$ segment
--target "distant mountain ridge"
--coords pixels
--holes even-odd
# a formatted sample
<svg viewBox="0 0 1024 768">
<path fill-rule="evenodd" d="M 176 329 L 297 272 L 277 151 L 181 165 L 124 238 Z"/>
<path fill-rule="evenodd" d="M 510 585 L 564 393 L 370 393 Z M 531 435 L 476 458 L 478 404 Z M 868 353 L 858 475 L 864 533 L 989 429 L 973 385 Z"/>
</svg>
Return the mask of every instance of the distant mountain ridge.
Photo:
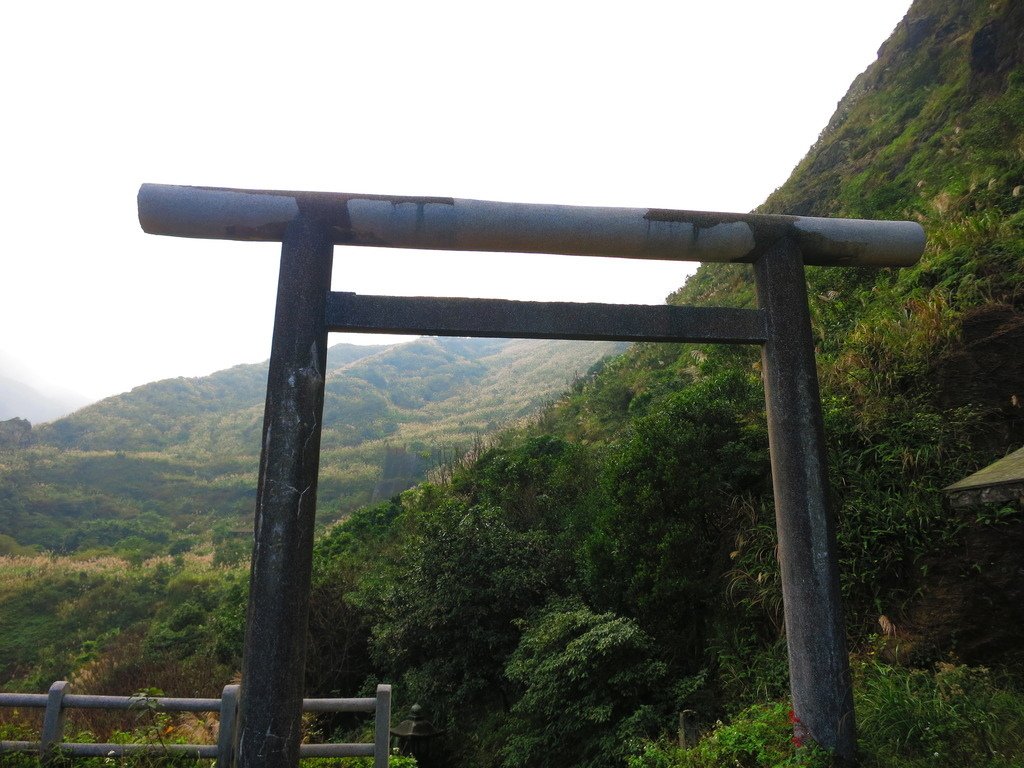
<svg viewBox="0 0 1024 768">
<path fill-rule="evenodd" d="M 447 418 L 447 405 L 455 401 L 460 422 L 468 425 L 469 414 L 480 408 L 475 424 L 484 426 L 520 416 L 567 388 L 574 373 L 581 374 L 600 357 L 623 349 L 625 345 L 492 339 L 422 339 L 404 344 L 380 346 L 334 345 L 329 350 L 325 390 L 324 447 L 351 445 L 397 433 L 399 424 L 429 425 L 432 435 Z M 239 450 L 248 453 L 258 447 L 266 384 L 267 362 L 235 366 L 204 377 L 168 379 L 136 387 L 132 391 L 105 399 L 34 431 L 35 442 L 67 449 L 155 451 L 184 446 L 208 451 Z M 517 397 L 512 394 L 515 389 L 526 389 Z"/>
<path fill-rule="evenodd" d="M 262 405 L 266 389 L 267 366 L 265 362 L 238 365 L 200 377 L 181 377 L 162 380 L 134 387 L 131 391 L 106 398 L 34 431 L 36 441 L 61 447 L 88 450 L 158 450 L 188 441 L 193 431 L 227 413 Z M 328 376 L 351 363 L 386 349 L 386 345 L 370 346 L 339 344 L 331 347 L 328 354 Z"/>
<path fill-rule="evenodd" d="M 0 420 L 15 418 L 24 418 L 34 423 L 47 422 L 65 415 L 86 404 L 86 399 L 76 395 L 58 396 L 45 394 L 29 384 L 11 377 L 0 376 Z"/>
<path fill-rule="evenodd" d="M 254 500 L 267 375 L 267 362 L 235 366 L 204 377 L 166 379 L 105 399 L 18 438 L 31 446 L 0 452 L 0 531 L 18 542 L 60 551 L 115 547 L 124 540 L 153 553 L 165 551 L 171 542 L 208 540 L 214 522 L 223 542 L 247 537 Z M 427 468 L 469 446 L 475 436 L 528 415 L 560 393 L 601 359 L 626 347 L 615 343 L 453 338 L 423 338 L 406 344 L 381 346 L 334 345 L 328 351 L 320 477 L 320 520 L 329 521 L 384 494 L 396 493 L 422 479 Z"/>
</svg>

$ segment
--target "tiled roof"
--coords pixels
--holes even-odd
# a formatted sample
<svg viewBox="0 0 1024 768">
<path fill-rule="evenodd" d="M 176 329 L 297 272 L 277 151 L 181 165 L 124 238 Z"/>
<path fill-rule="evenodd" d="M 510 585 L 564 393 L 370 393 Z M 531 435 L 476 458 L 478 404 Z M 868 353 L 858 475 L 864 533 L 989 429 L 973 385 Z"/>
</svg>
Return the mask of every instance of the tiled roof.
<svg viewBox="0 0 1024 768">
<path fill-rule="evenodd" d="M 992 464 L 953 484 L 943 490 L 950 492 L 967 490 L 976 488 L 1014 483 L 1024 482 L 1024 448 L 1021 448 Z"/>
<path fill-rule="evenodd" d="M 951 506 L 955 508 L 972 507 L 982 505 L 1016 503 L 1024 506 L 1024 447 L 944 489 L 948 495 Z"/>
</svg>

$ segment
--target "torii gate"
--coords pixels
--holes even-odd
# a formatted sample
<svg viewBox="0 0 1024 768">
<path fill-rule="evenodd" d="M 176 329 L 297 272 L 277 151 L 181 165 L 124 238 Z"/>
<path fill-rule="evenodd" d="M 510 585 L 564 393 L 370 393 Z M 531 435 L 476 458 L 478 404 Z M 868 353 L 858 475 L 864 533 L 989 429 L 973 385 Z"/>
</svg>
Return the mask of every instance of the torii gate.
<svg viewBox="0 0 1024 768">
<path fill-rule="evenodd" d="M 926 237 L 917 223 L 680 211 L 503 203 L 447 198 L 224 189 L 144 184 L 138 194 L 139 220 L 147 234 L 283 243 L 264 420 L 241 693 L 239 763 L 242 768 L 297 766 L 328 331 L 494 337 L 761 344 L 793 708 L 807 734 L 843 761 L 853 761 L 856 749 L 853 704 L 835 550 L 835 521 L 828 504 L 825 442 L 803 265 L 910 266 L 922 255 Z M 754 264 L 759 309 L 528 302 L 486 299 L 365 296 L 330 291 L 334 245 L 581 255 Z"/>
</svg>

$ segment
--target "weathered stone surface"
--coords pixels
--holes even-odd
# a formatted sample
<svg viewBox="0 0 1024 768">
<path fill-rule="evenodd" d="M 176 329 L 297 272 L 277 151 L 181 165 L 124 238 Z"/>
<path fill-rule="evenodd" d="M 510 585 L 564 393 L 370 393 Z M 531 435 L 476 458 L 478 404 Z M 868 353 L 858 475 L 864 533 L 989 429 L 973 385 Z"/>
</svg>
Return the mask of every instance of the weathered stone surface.
<svg viewBox="0 0 1024 768">
<path fill-rule="evenodd" d="M 1024 445 L 1024 315 L 1008 305 L 990 305 L 971 312 L 964 318 L 960 342 L 938 361 L 933 368 L 939 405 L 947 409 L 969 405 L 983 410 L 989 425 L 986 444 L 978 447 L 983 450 L 991 448 L 995 451 L 1008 445 Z"/>
<path fill-rule="evenodd" d="M 905 659 L 917 645 L 929 657 L 951 653 L 965 663 L 989 665 L 1012 663 L 1024 654 L 1024 574 L 1020 554 L 1024 549 L 1024 523 L 980 525 L 971 520 L 954 548 L 926 560 L 927 571 L 921 580 L 919 595 L 908 612 L 904 625 L 910 634 L 900 655 Z"/>
</svg>

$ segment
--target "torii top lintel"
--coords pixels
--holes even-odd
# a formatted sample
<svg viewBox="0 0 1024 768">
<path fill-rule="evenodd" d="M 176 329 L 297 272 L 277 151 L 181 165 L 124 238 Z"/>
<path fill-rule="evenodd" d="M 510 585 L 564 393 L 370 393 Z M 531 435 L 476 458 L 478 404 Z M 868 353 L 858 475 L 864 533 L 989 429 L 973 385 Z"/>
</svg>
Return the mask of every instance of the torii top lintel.
<svg viewBox="0 0 1024 768">
<path fill-rule="evenodd" d="M 334 244 L 440 250 L 540 253 L 711 262 L 751 263 L 784 236 L 794 239 L 806 265 L 886 266 L 897 267 L 913 265 L 924 251 L 925 233 L 917 222 L 700 212 L 663 209 L 592 207 L 494 202 L 452 198 L 255 190 L 144 184 L 138 194 L 139 221 L 146 233 L 195 238 L 282 242 L 288 225 L 300 217 L 323 226 Z"/>
</svg>

